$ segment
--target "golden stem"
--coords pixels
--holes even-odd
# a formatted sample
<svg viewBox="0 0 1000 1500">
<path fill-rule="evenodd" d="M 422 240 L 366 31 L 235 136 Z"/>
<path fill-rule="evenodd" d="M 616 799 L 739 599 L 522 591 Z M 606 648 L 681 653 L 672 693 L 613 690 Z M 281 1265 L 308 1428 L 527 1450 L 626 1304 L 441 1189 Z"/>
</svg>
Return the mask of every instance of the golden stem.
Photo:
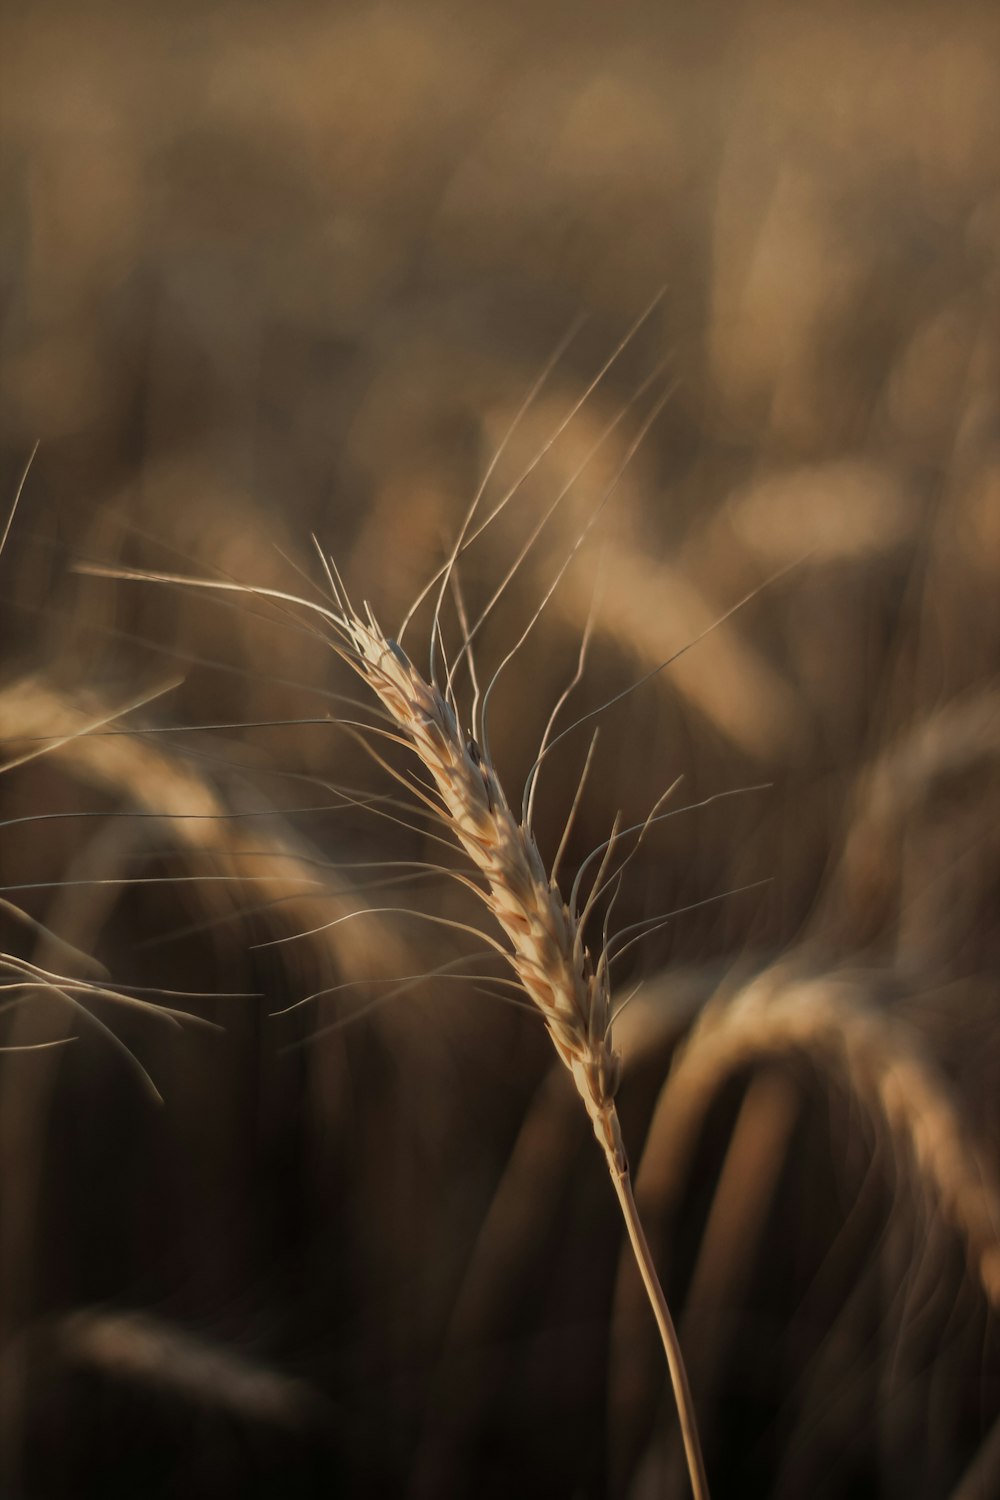
<svg viewBox="0 0 1000 1500">
<path fill-rule="evenodd" d="M 655 1267 L 633 1194 L 629 1170 L 621 1167 L 610 1150 L 607 1154 L 608 1168 L 616 1191 L 636 1262 L 659 1330 L 669 1369 L 681 1430 L 694 1500 L 711 1500 L 698 1431 L 692 1395 L 677 1334 Z"/>
</svg>

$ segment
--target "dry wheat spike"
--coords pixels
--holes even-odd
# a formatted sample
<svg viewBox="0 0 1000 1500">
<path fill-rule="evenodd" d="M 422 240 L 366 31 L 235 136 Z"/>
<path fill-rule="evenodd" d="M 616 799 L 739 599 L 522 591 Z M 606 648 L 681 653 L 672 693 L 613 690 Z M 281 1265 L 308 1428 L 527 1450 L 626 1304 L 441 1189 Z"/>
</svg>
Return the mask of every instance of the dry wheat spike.
<svg viewBox="0 0 1000 1500">
<path fill-rule="evenodd" d="M 451 873 L 479 897 L 507 937 L 509 947 L 486 935 L 486 940 L 512 967 L 520 985 L 540 1012 L 560 1058 L 569 1070 L 605 1155 L 638 1267 L 659 1328 L 675 1394 L 693 1493 L 697 1500 L 708 1500 L 708 1487 L 689 1385 L 679 1343 L 637 1210 L 615 1102 L 621 1063 L 612 1041 L 612 1013 L 607 936 L 595 961 L 584 940 L 584 929 L 602 893 L 608 889 L 609 876 L 622 833 L 616 822 L 608 841 L 593 855 L 601 859 L 586 900 L 578 908 L 579 872 L 568 901 L 554 877 L 560 854 L 548 872 L 531 830 L 531 790 L 555 717 L 529 779 L 520 817 L 512 810 L 491 759 L 485 725 L 486 691 L 481 705 L 472 662 L 471 635 L 460 606 L 466 640 L 458 656 L 468 656 L 476 693 L 471 716 L 482 737 L 482 746 L 461 730 L 454 687 L 457 660 L 451 664 L 443 691 L 434 679 L 433 645 L 440 636 L 440 596 L 433 620 L 431 673 L 425 679 L 397 641 L 384 633 L 367 603 L 363 614 L 353 607 L 336 570 L 326 569 L 332 600 L 328 606 L 286 592 L 238 583 L 86 565 L 80 570 L 105 576 L 233 591 L 306 611 L 321 621 L 331 645 L 374 694 L 388 722 L 379 726 L 357 726 L 413 751 L 433 781 L 433 790 L 399 773 L 365 740 L 375 760 L 438 817 L 481 876 L 481 884 L 457 871 Z M 439 578 L 452 576 L 457 549 Z"/>
</svg>

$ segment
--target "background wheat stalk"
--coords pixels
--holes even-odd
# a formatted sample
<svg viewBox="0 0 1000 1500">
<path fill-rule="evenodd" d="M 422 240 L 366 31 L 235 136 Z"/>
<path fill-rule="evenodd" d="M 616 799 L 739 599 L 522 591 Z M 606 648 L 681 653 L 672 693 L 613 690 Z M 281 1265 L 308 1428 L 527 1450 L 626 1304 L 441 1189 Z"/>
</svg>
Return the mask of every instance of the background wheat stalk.
<svg viewBox="0 0 1000 1500">
<path fill-rule="evenodd" d="M 993 1165 L 967 1121 L 961 1100 L 920 1040 L 919 1031 L 897 1019 L 875 993 L 875 984 L 851 973 L 811 975 L 785 963 L 759 976 L 731 1000 L 708 1005 L 679 1050 L 657 1112 L 657 1125 L 675 1138 L 688 1132 L 683 1115 L 714 1096 L 721 1078 L 759 1058 L 799 1052 L 816 1066 L 846 1077 L 852 1095 L 890 1132 L 899 1164 L 912 1160 L 943 1215 L 953 1224 L 965 1243 L 969 1264 L 991 1306 L 1000 1308 L 1000 1188 Z M 640 1177 L 640 1198 L 646 1172 L 653 1181 L 657 1166 L 650 1156 Z"/>
</svg>

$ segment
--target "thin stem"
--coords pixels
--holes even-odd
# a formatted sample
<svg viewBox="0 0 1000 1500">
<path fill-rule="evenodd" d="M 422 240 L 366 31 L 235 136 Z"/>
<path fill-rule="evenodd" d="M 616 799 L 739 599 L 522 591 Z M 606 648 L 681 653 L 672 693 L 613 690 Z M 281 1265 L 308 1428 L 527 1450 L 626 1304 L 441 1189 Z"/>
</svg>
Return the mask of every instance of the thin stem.
<svg viewBox="0 0 1000 1500">
<path fill-rule="evenodd" d="M 634 1198 L 628 1167 L 622 1169 L 610 1150 L 606 1154 L 610 1174 L 616 1191 L 636 1262 L 659 1330 L 669 1369 L 681 1430 L 694 1500 L 710 1500 L 710 1496 L 698 1432 L 692 1395 L 676 1330 L 659 1279 Z"/>
</svg>

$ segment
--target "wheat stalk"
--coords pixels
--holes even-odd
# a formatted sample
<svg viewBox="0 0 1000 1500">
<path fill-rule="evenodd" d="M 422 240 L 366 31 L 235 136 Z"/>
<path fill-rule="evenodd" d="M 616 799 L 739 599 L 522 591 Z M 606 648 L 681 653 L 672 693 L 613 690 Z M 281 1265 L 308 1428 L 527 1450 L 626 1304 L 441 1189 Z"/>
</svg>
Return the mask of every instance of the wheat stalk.
<svg viewBox="0 0 1000 1500">
<path fill-rule="evenodd" d="M 431 675 L 425 679 L 398 642 L 384 633 L 367 603 L 364 616 L 352 606 L 342 583 L 326 568 L 334 606 L 329 607 L 286 592 L 239 583 L 83 565 L 79 570 L 107 577 L 174 583 L 251 595 L 308 611 L 323 620 L 338 654 L 362 678 L 388 717 L 389 727 L 356 726 L 412 750 L 432 780 L 432 789 L 394 770 L 365 739 L 372 757 L 439 818 L 480 875 L 482 884 L 456 871 L 451 873 L 482 901 L 508 940 L 509 948 L 487 936 L 487 941 L 511 965 L 518 981 L 543 1018 L 558 1055 L 570 1073 L 606 1159 L 633 1252 L 659 1330 L 671 1378 L 695 1500 L 708 1500 L 709 1493 L 691 1393 L 679 1342 L 636 1205 L 615 1100 L 622 1065 L 612 1042 L 612 1010 L 607 939 L 595 961 L 584 940 L 584 929 L 603 890 L 620 839 L 618 823 L 598 855 L 602 856 L 587 899 L 577 907 L 578 875 L 568 901 L 545 864 L 531 830 L 531 799 L 526 794 L 520 819 L 511 808 L 493 765 L 484 732 L 482 748 L 460 728 L 453 686 L 457 660 L 449 671 L 444 692 Z M 461 655 L 466 655 L 475 680 L 468 626 Z M 439 637 L 440 596 L 432 630 L 432 642 Z M 455 555 L 439 578 L 452 575 Z"/>
<path fill-rule="evenodd" d="M 590 898 L 578 914 L 549 875 L 529 825 L 512 812 L 489 756 L 460 731 L 456 712 L 437 685 L 424 679 L 398 644 L 384 635 L 369 609 L 365 620 L 344 600 L 336 621 L 348 646 L 346 657 L 368 684 L 432 778 L 441 805 L 419 793 L 443 817 L 485 882 L 471 885 L 510 941 L 510 951 L 503 950 L 523 988 L 540 1012 L 557 1053 L 570 1072 L 607 1162 L 633 1249 L 663 1340 L 675 1393 L 694 1494 L 704 1500 L 708 1491 L 689 1386 L 677 1337 L 636 1208 L 615 1100 L 621 1062 L 611 1042 L 611 999 L 607 944 L 595 963 L 584 942 L 583 929 L 612 857 L 616 838 L 609 838 Z"/>
</svg>

